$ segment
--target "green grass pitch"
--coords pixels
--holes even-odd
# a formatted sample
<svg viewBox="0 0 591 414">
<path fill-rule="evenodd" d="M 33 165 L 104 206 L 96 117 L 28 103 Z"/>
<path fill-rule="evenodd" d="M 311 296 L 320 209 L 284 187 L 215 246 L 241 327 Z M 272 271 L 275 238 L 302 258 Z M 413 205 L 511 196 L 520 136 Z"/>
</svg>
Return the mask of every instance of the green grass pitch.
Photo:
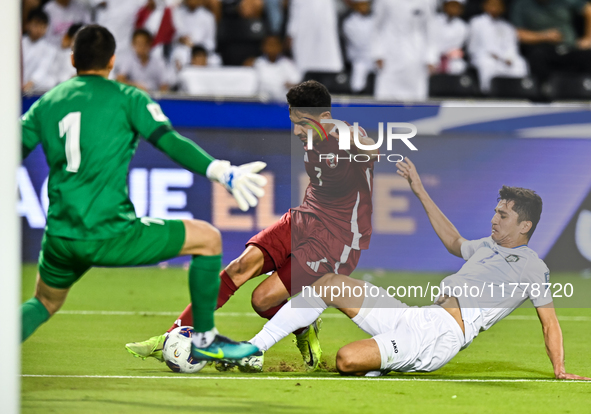
<svg viewBox="0 0 591 414">
<path fill-rule="evenodd" d="M 22 347 L 22 413 L 227 413 L 242 412 L 299 413 L 308 412 L 331 413 L 365 412 L 422 413 L 591 413 L 591 383 L 553 381 L 552 368 L 546 355 L 540 325 L 532 308 L 519 309 L 511 316 L 477 338 L 471 346 L 438 371 L 426 374 L 391 374 L 383 379 L 346 379 L 334 372 L 334 358 L 339 347 L 367 336 L 350 321 L 333 309 L 326 312 L 320 338 L 324 353 L 324 370 L 306 374 L 297 349 L 289 337 L 267 352 L 264 373 L 248 375 L 237 372 L 218 373 L 211 366 L 194 375 L 173 374 L 165 365 L 153 360 L 144 361 L 134 358 L 125 351 L 124 343 L 144 339 L 165 331 L 188 302 L 187 273 L 179 268 L 94 269 L 74 286 L 62 311 L 35 333 Z M 565 340 L 567 371 L 591 377 L 591 309 L 558 309 Z M 219 331 L 237 340 L 250 339 L 265 323 L 250 308 L 250 293 L 257 283 L 256 279 L 245 286 L 219 311 L 216 321 Z M 23 301 L 32 296 L 36 267 L 28 265 L 23 268 Z M 396 283 L 415 281 L 437 283 L 443 275 L 403 275 L 397 275 Z M 373 282 L 390 280 L 393 274 L 367 271 L 356 273 L 360 277 L 371 278 Z M 571 279 L 582 279 L 577 275 L 562 275 Z"/>
</svg>

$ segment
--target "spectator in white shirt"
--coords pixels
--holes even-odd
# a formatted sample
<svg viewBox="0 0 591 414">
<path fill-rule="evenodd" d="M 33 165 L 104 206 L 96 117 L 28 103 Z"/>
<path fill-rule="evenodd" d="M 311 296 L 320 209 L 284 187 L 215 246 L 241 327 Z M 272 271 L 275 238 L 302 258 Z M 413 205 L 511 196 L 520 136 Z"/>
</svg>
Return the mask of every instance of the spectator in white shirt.
<svg viewBox="0 0 591 414">
<path fill-rule="evenodd" d="M 116 79 L 121 82 L 132 85 L 149 92 L 157 91 L 166 92 L 169 88 L 169 81 L 170 77 L 168 69 L 161 54 L 156 52 L 161 49 L 151 50 L 153 39 L 151 33 L 144 29 L 136 29 L 133 34 L 132 41 L 133 52 L 121 57 L 118 66 L 116 63 Z"/>
<path fill-rule="evenodd" d="M 505 6 L 502 0 L 486 0 L 483 5 L 485 13 L 474 18 L 470 22 L 470 38 L 468 46 L 472 64 L 478 69 L 482 92 L 489 92 L 492 77 L 508 77 L 521 78 L 527 76 L 528 72 L 527 64 L 519 53 L 517 32 L 513 26 L 501 18 L 505 11 Z"/>
<path fill-rule="evenodd" d="M 90 0 L 95 8 L 95 22 L 109 29 L 116 40 L 117 54 L 128 53 L 131 49 L 131 40 L 137 13 L 141 7 L 145 4 L 145 0 Z"/>
<path fill-rule="evenodd" d="M 177 38 L 180 43 L 189 47 L 196 45 L 201 45 L 205 47 L 208 52 L 213 52 L 216 47 L 216 22 L 214 14 L 205 7 L 205 0 L 184 0 L 183 4 L 173 10 L 173 19 Z"/>
<path fill-rule="evenodd" d="M 351 79 L 351 88 L 354 93 L 360 92 L 365 88 L 368 74 L 375 71 L 375 62 L 371 55 L 371 46 L 372 32 L 374 24 L 374 19 L 371 13 L 370 1 L 366 0 L 353 0 L 352 6 L 353 12 L 343 22 L 343 31 L 345 39 L 347 57 L 352 66 Z"/>
<path fill-rule="evenodd" d="M 55 84 L 58 84 L 67 80 L 76 75 L 76 71 L 71 62 L 71 56 L 72 52 L 71 48 L 75 34 L 84 25 L 80 24 L 73 24 L 67 31 L 62 40 L 61 48 L 57 50 L 55 60 L 53 65 L 52 74 Z"/>
<path fill-rule="evenodd" d="M 48 90 L 52 88 L 55 84 L 52 77 L 52 70 L 53 60 L 57 51 L 45 38 L 48 26 L 48 17 L 46 13 L 40 10 L 30 12 L 26 26 L 26 36 L 23 37 L 22 42 L 23 78 L 23 84 L 22 88 L 23 92 L 28 93 Z"/>
<path fill-rule="evenodd" d="M 259 95 L 264 99 L 269 99 L 277 101 L 286 101 L 286 94 L 289 89 L 301 81 L 301 74 L 292 60 L 282 55 L 283 49 L 283 41 L 277 36 L 269 36 L 264 39 L 262 47 L 263 55 L 255 60 L 253 66 L 257 73 L 259 85 Z"/>
<path fill-rule="evenodd" d="M 44 7 L 44 11 L 49 15 L 49 25 L 47 33 L 47 39 L 56 47 L 60 47 L 62 39 L 71 25 L 77 23 L 83 23 L 87 24 L 91 22 L 89 10 L 83 6 L 76 0 L 50 0 Z"/>
<path fill-rule="evenodd" d="M 329 72 L 340 72 L 343 68 L 343 63 L 338 33 L 336 0 L 290 0 L 289 7 L 289 18 L 286 30 L 294 59 L 299 70 L 303 73 L 310 71 Z"/>
<path fill-rule="evenodd" d="M 465 0 L 445 0 L 442 8 L 443 12 L 438 14 L 434 21 L 434 39 L 440 60 L 436 72 L 450 74 L 460 74 L 464 72 L 467 66 L 464 56 L 463 48 L 468 38 L 468 26 L 465 21 L 461 19 L 464 9 Z"/>
</svg>

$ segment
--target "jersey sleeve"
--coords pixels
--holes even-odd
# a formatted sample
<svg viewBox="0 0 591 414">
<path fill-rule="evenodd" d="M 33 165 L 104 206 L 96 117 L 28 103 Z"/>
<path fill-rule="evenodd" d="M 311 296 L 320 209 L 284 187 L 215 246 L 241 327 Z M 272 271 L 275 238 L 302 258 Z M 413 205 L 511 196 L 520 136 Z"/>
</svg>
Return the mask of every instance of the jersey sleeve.
<svg viewBox="0 0 591 414">
<path fill-rule="evenodd" d="M 480 247 L 485 244 L 489 237 L 481 239 L 475 240 L 467 240 L 462 243 L 461 248 L 461 253 L 464 260 L 467 261 L 471 258 Z"/>
<path fill-rule="evenodd" d="M 30 152 L 32 152 L 41 140 L 41 131 L 37 115 L 39 104 L 39 100 L 32 105 L 32 107 L 21 117 L 21 130 L 22 152 L 22 159 L 26 158 Z"/>
<path fill-rule="evenodd" d="M 534 307 L 540 307 L 553 302 L 552 293 L 550 289 L 549 270 L 543 262 L 539 261 L 536 264 L 526 267 L 524 278 L 530 285 L 528 291 L 528 296 Z"/>
<path fill-rule="evenodd" d="M 131 95 L 129 110 L 129 118 L 133 129 L 152 144 L 156 145 L 159 139 L 165 134 L 173 130 L 170 121 L 162 111 L 159 104 L 153 101 L 145 92 L 135 89 Z"/>
</svg>

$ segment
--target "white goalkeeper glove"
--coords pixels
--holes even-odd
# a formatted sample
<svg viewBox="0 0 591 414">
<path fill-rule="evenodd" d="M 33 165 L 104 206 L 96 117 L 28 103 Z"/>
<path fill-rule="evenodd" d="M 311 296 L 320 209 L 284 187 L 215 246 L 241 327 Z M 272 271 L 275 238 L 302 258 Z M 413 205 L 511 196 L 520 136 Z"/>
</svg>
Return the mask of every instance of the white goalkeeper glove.
<svg viewBox="0 0 591 414">
<path fill-rule="evenodd" d="M 252 162 L 238 166 L 231 165 L 229 161 L 221 160 L 214 160 L 208 167 L 206 173 L 207 178 L 223 185 L 233 196 L 236 200 L 240 209 L 245 212 L 251 207 L 255 207 L 258 203 L 258 199 L 264 195 L 264 191 L 263 187 L 267 184 L 267 179 L 258 173 L 266 167 L 266 163 L 261 161 Z"/>
</svg>

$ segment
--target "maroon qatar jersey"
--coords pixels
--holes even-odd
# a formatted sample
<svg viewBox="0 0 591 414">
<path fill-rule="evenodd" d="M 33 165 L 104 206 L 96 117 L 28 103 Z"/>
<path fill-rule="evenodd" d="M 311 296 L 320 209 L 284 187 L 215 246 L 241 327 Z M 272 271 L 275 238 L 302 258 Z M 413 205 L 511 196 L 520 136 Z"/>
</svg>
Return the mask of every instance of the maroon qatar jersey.
<svg viewBox="0 0 591 414">
<path fill-rule="evenodd" d="M 304 159 L 306 171 L 310 179 L 302 205 L 291 210 L 315 214 L 335 238 L 355 250 L 363 250 L 368 249 L 372 230 L 371 218 L 372 212 L 373 171 L 374 161 L 365 155 L 359 154 L 356 161 L 351 158 L 357 154 L 357 149 L 353 144 L 348 151 L 339 149 L 338 134 L 332 131 L 326 139 L 314 145 L 312 150 L 305 149 Z M 359 128 L 360 136 L 366 136 L 365 130 Z M 327 158 L 330 153 L 335 156 Z"/>
</svg>

